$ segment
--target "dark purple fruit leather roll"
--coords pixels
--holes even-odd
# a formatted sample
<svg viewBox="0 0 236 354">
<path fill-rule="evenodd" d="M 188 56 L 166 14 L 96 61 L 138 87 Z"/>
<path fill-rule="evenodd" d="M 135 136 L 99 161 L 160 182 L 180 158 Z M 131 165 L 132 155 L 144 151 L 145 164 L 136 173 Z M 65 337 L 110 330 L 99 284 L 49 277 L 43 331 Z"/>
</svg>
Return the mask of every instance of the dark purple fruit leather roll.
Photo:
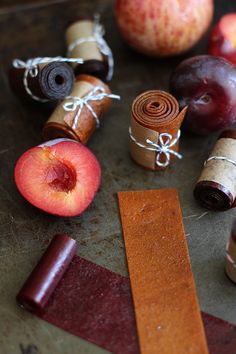
<svg viewBox="0 0 236 354">
<path fill-rule="evenodd" d="M 19 68 L 11 67 L 9 72 L 9 76 L 10 84 L 12 89 L 16 95 L 22 98 L 39 100 L 46 100 L 50 101 L 59 100 L 64 98 L 69 95 L 72 89 L 75 77 L 71 66 L 66 63 L 62 62 L 55 62 L 57 61 L 44 65 L 37 65 L 38 73 L 36 76 L 32 76 L 29 71 L 26 78 L 27 85 L 24 80 L 25 72 L 25 68 Z M 27 86 L 32 94 L 27 91 L 26 86 Z"/>
</svg>

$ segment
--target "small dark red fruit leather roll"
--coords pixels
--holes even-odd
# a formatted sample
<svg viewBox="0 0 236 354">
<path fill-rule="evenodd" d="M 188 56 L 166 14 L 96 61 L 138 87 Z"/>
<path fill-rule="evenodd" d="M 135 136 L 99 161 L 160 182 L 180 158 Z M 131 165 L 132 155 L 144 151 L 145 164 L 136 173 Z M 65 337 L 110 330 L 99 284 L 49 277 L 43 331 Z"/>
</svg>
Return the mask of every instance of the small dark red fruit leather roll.
<svg viewBox="0 0 236 354">
<path fill-rule="evenodd" d="M 42 100 L 46 100 L 50 101 L 62 99 L 68 95 L 69 95 L 72 89 L 75 77 L 71 66 L 66 63 L 62 62 L 51 62 L 48 64 L 41 64 L 36 67 L 38 72 L 36 76 L 32 76 L 29 71 L 25 79 L 25 68 L 19 68 L 11 67 L 9 73 L 9 78 L 11 87 L 15 94 L 21 98 L 30 99 L 38 101 Z M 29 91 L 26 90 L 28 86 Z"/>
<path fill-rule="evenodd" d="M 33 312 L 37 312 L 39 310 L 43 310 L 47 302 L 70 264 L 76 252 L 77 247 L 75 240 L 64 234 L 57 234 L 53 239 L 48 248 L 35 268 L 25 283 L 17 296 L 17 302 L 23 307 Z"/>
<path fill-rule="evenodd" d="M 236 130 L 226 130 L 219 137 L 209 157 L 205 162 L 203 170 L 194 190 L 194 195 L 199 204 L 211 210 L 222 211 L 229 209 L 235 206 L 236 192 Z"/>
</svg>

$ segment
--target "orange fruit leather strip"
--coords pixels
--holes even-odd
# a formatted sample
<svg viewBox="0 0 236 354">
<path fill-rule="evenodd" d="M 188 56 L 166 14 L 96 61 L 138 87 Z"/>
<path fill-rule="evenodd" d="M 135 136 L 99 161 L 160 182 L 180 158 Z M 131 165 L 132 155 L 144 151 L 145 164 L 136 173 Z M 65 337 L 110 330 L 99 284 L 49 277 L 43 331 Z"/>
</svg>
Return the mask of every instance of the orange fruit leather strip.
<svg viewBox="0 0 236 354">
<path fill-rule="evenodd" d="M 123 232 L 129 271 L 141 352 L 143 354 L 184 354 L 188 353 L 195 354 L 206 354 L 208 350 L 195 288 L 184 231 L 180 206 L 177 191 L 173 189 L 119 192 L 118 198 Z"/>
</svg>

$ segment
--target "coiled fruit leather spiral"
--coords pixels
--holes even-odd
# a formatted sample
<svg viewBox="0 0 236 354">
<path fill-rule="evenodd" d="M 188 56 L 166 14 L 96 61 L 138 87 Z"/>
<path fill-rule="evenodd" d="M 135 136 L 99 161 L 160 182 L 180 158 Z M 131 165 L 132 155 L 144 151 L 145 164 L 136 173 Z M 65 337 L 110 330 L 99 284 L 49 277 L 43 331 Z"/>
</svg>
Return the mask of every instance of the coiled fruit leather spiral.
<svg viewBox="0 0 236 354">
<path fill-rule="evenodd" d="M 157 90 L 150 90 L 139 95 L 134 101 L 132 105 L 131 128 L 132 134 L 136 141 L 148 147 L 151 147 L 146 143 L 146 139 L 148 139 L 157 144 L 159 139 L 159 134 L 165 133 L 172 134 L 173 139 L 177 136 L 178 131 L 186 113 L 187 107 L 180 111 L 179 105 L 175 97 L 165 91 Z M 154 170 L 162 169 L 155 164 L 156 153 L 140 147 L 131 139 L 131 155 L 133 160 L 144 167 Z M 180 144 L 178 142 L 170 148 L 177 152 Z M 171 160 L 175 157 L 171 154 L 170 158 Z M 165 157 L 161 156 L 160 160 L 162 161 Z"/>
<path fill-rule="evenodd" d="M 52 62 L 46 65 L 38 65 L 38 72 L 37 76 L 33 77 L 28 72 L 27 79 L 27 83 L 29 88 L 33 95 L 41 99 L 45 99 L 50 101 L 62 99 L 69 95 L 72 89 L 75 77 L 74 76 L 73 70 L 67 63 L 61 62 Z M 24 80 L 25 68 L 19 69 L 12 67 L 9 73 L 10 84 L 14 93 L 22 98 L 33 99 L 26 90 L 24 84 Z"/>
</svg>

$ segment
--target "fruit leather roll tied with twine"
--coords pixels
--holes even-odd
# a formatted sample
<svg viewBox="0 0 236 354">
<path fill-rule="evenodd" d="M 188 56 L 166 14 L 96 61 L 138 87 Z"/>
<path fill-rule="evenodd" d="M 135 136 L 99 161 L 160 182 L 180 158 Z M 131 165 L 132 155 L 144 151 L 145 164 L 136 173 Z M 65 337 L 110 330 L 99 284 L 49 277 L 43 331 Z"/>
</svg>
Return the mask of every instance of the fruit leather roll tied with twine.
<svg viewBox="0 0 236 354">
<path fill-rule="evenodd" d="M 220 211 L 229 209 L 235 206 L 236 190 L 236 130 L 229 130 L 222 133 L 216 143 L 208 159 L 205 161 L 203 170 L 194 190 L 194 195 L 197 201 L 203 206 L 211 210 Z"/>
<path fill-rule="evenodd" d="M 101 117 L 107 110 L 111 103 L 111 98 L 119 99 L 119 96 L 111 94 L 109 87 L 99 79 L 89 75 L 79 75 L 76 79 L 73 89 L 70 95 L 58 105 L 46 124 L 43 130 L 43 136 L 46 141 L 55 138 L 66 137 L 74 139 L 85 145 L 96 128 L 99 127 Z"/>
<path fill-rule="evenodd" d="M 153 170 L 157 170 L 162 169 L 168 166 L 174 157 L 183 158 L 178 152 L 180 132 L 180 126 L 186 113 L 187 107 L 180 111 L 179 105 L 176 99 L 170 94 L 166 92 L 158 90 L 153 90 L 142 93 L 135 99 L 132 106 L 132 110 L 130 131 L 130 146 L 131 156 L 135 162 L 146 168 Z"/>
<path fill-rule="evenodd" d="M 24 62 L 18 59 L 13 61 L 13 65 L 10 69 L 9 76 L 11 86 L 15 94 L 23 98 L 27 98 L 42 102 L 62 99 L 70 93 L 74 82 L 74 74 L 70 65 L 65 62 L 56 61 L 54 57 L 50 63 L 50 58 L 35 58 Z M 37 64 L 37 62 L 41 62 L 41 64 Z M 48 61 L 42 59 L 48 59 Z"/>
<path fill-rule="evenodd" d="M 76 75 L 81 74 L 90 74 L 94 76 L 98 77 L 103 80 L 111 80 L 113 73 L 113 56 L 111 50 L 104 39 L 103 36 L 105 32 L 103 26 L 98 22 L 99 20 L 98 15 L 94 20 L 90 18 L 84 18 L 77 21 L 73 23 L 67 28 L 66 33 L 66 41 L 68 48 L 68 56 L 74 58 L 78 57 L 83 59 L 84 61 L 83 65 L 72 64 Z"/>
</svg>

